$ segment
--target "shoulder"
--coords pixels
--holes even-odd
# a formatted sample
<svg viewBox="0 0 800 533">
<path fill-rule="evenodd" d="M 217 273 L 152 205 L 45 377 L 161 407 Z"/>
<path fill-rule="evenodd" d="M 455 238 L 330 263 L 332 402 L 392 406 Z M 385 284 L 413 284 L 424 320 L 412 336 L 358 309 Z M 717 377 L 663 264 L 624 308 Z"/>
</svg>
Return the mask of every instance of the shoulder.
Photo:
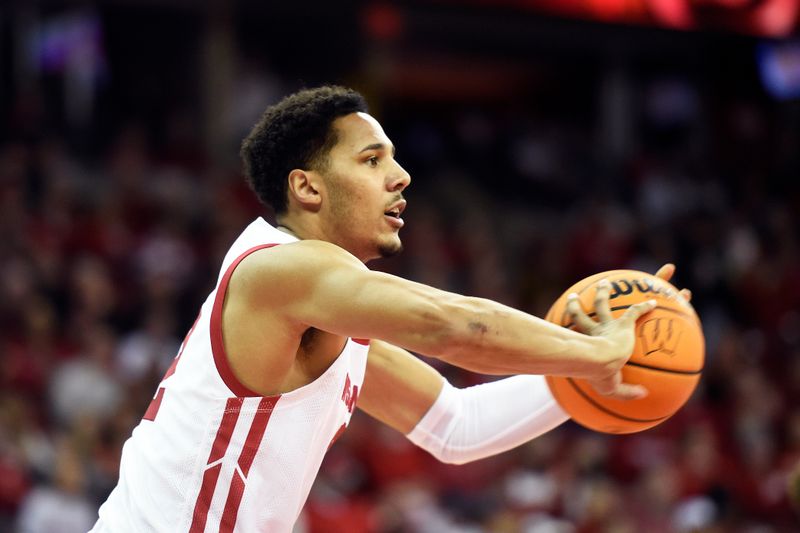
<svg viewBox="0 0 800 533">
<path fill-rule="evenodd" d="M 307 270 L 312 270 L 339 265 L 350 266 L 365 270 L 366 266 L 354 256 L 339 246 L 325 241 L 317 240 L 301 240 L 255 251 L 243 260 L 237 269 L 259 275 L 268 272 L 279 274 L 283 272 L 290 272 L 295 274 Z"/>
<path fill-rule="evenodd" d="M 342 271 L 362 271 L 367 270 L 366 266 L 354 256 L 339 246 L 328 242 L 317 240 L 301 240 L 255 251 L 242 260 L 234 273 L 231 281 L 251 297 L 258 297 L 262 288 L 269 288 L 270 297 L 274 299 L 284 295 L 289 298 L 297 296 L 297 291 L 306 291 L 323 277 Z"/>
</svg>

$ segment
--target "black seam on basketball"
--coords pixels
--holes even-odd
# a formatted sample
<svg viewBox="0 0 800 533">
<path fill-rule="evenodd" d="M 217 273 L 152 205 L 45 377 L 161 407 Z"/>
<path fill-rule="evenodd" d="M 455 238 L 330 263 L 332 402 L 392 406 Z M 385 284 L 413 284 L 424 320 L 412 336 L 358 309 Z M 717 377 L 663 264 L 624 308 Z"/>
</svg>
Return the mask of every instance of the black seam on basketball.
<svg viewBox="0 0 800 533">
<path fill-rule="evenodd" d="M 661 372 L 682 375 L 697 375 L 702 374 L 703 368 L 695 371 L 686 371 L 680 370 L 670 369 L 633 362 L 628 361 L 625 366 L 633 366 L 645 369 L 653 370 Z"/>
<path fill-rule="evenodd" d="M 592 405 L 601 411 L 612 416 L 623 420 L 640 423 L 648 423 L 661 421 L 670 417 L 672 415 L 668 415 L 653 419 L 639 419 L 619 414 L 598 403 L 581 389 L 573 380 L 572 378 L 566 378 L 570 385 L 587 401 Z"/>
<path fill-rule="evenodd" d="M 677 314 L 692 320 L 696 320 L 694 316 L 690 314 L 677 310 L 667 307 L 658 306 L 653 309 L 659 309 Z M 631 305 L 625 305 L 612 307 L 610 309 L 611 312 L 624 309 L 631 307 Z M 571 328 L 576 325 L 573 321 L 567 324 L 562 326 L 567 328 Z M 596 316 L 596 312 L 592 311 L 586 315 L 592 318 Z"/>
</svg>

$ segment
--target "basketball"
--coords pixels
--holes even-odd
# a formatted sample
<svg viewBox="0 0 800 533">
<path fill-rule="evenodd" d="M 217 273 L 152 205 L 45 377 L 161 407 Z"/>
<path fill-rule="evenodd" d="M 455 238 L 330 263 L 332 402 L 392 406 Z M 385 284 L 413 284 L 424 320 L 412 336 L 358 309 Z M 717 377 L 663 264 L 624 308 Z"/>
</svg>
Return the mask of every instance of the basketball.
<svg viewBox="0 0 800 533">
<path fill-rule="evenodd" d="M 639 432 L 662 423 L 675 413 L 690 397 L 700 378 L 704 363 L 705 343 L 700 321 L 692 306 L 672 284 L 651 274 L 632 270 L 614 270 L 590 276 L 569 288 L 551 307 L 545 318 L 549 321 L 575 330 L 566 308 L 569 293 L 577 293 L 582 307 L 590 317 L 594 317 L 594 300 L 597 283 L 604 278 L 610 282 L 609 305 L 613 317 L 618 318 L 632 305 L 651 299 L 656 300 L 658 307 L 637 319 L 633 354 L 622 370 L 624 383 L 639 384 L 648 389 L 648 396 L 633 400 L 619 400 L 601 395 L 585 380 L 575 378 L 547 376 L 546 380 L 557 402 L 578 423 L 595 431 L 618 434 Z"/>
</svg>

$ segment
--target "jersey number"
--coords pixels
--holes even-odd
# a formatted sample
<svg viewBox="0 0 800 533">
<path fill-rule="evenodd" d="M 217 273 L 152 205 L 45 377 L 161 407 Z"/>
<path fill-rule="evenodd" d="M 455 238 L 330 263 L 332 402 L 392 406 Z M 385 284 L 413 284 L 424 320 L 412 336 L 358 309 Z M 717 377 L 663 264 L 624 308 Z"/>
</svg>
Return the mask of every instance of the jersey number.
<svg viewBox="0 0 800 533">
<path fill-rule="evenodd" d="M 144 420 L 154 421 L 162 403 L 165 392 L 165 387 L 160 385 L 155 395 L 151 401 L 143 417 Z M 191 335 L 200 319 L 200 315 L 199 315 L 185 337 L 177 355 L 161 380 L 161 385 L 171 376 L 175 373 L 177 365 Z"/>
</svg>

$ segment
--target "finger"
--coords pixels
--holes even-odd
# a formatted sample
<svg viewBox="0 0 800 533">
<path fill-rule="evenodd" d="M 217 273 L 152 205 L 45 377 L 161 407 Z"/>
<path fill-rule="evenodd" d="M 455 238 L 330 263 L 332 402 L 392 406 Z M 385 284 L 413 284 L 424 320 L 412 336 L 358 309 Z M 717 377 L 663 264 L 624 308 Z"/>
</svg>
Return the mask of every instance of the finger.
<svg viewBox="0 0 800 533">
<path fill-rule="evenodd" d="M 620 319 L 633 323 L 640 317 L 646 313 L 654 309 L 657 305 L 656 300 L 653 299 L 635 304 L 629 307 Z"/>
<path fill-rule="evenodd" d="M 574 323 L 583 331 L 590 331 L 592 328 L 598 324 L 588 316 L 583 309 L 580 303 L 578 295 L 575 293 L 571 293 L 568 297 L 566 309 Z"/>
<path fill-rule="evenodd" d="M 613 394 L 616 389 L 622 382 L 621 373 L 619 371 L 606 378 L 590 381 L 590 383 L 595 390 L 600 394 L 604 396 L 609 396 Z"/>
<path fill-rule="evenodd" d="M 620 383 L 612 393 L 606 396 L 619 400 L 635 400 L 644 398 L 648 395 L 648 391 L 643 385 L 634 384 Z"/>
<path fill-rule="evenodd" d="M 610 284 L 607 279 L 603 279 L 598 283 L 595 295 L 594 306 L 596 314 L 600 322 L 607 322 L 613 320 L 609 305 L 609 300 Z"/>
<path fill-rule="evenodd" d="M 622 373 L 618 371 L 607 378 L 590 382 L 594 389 L 601 395 L 620 400 L 633 400 L 647 397 L 648 391 L 643 385 L 622 383 Z"/>
<path fill-rule="evenodd" d="M 685 288 L 680 290 L 680 293 L 687 302 L 691 302 L 692 294 L 691 290 Z"/>
<path fill-rule="evenodd" d="M 660 278 L 666 281 L 670 280 L 674 274 L 676 268 L 674 264 L 670 263 L 667 263 L 660 268 L 659 268 L 655 275 L 655 276 Z"/>
</svg>

